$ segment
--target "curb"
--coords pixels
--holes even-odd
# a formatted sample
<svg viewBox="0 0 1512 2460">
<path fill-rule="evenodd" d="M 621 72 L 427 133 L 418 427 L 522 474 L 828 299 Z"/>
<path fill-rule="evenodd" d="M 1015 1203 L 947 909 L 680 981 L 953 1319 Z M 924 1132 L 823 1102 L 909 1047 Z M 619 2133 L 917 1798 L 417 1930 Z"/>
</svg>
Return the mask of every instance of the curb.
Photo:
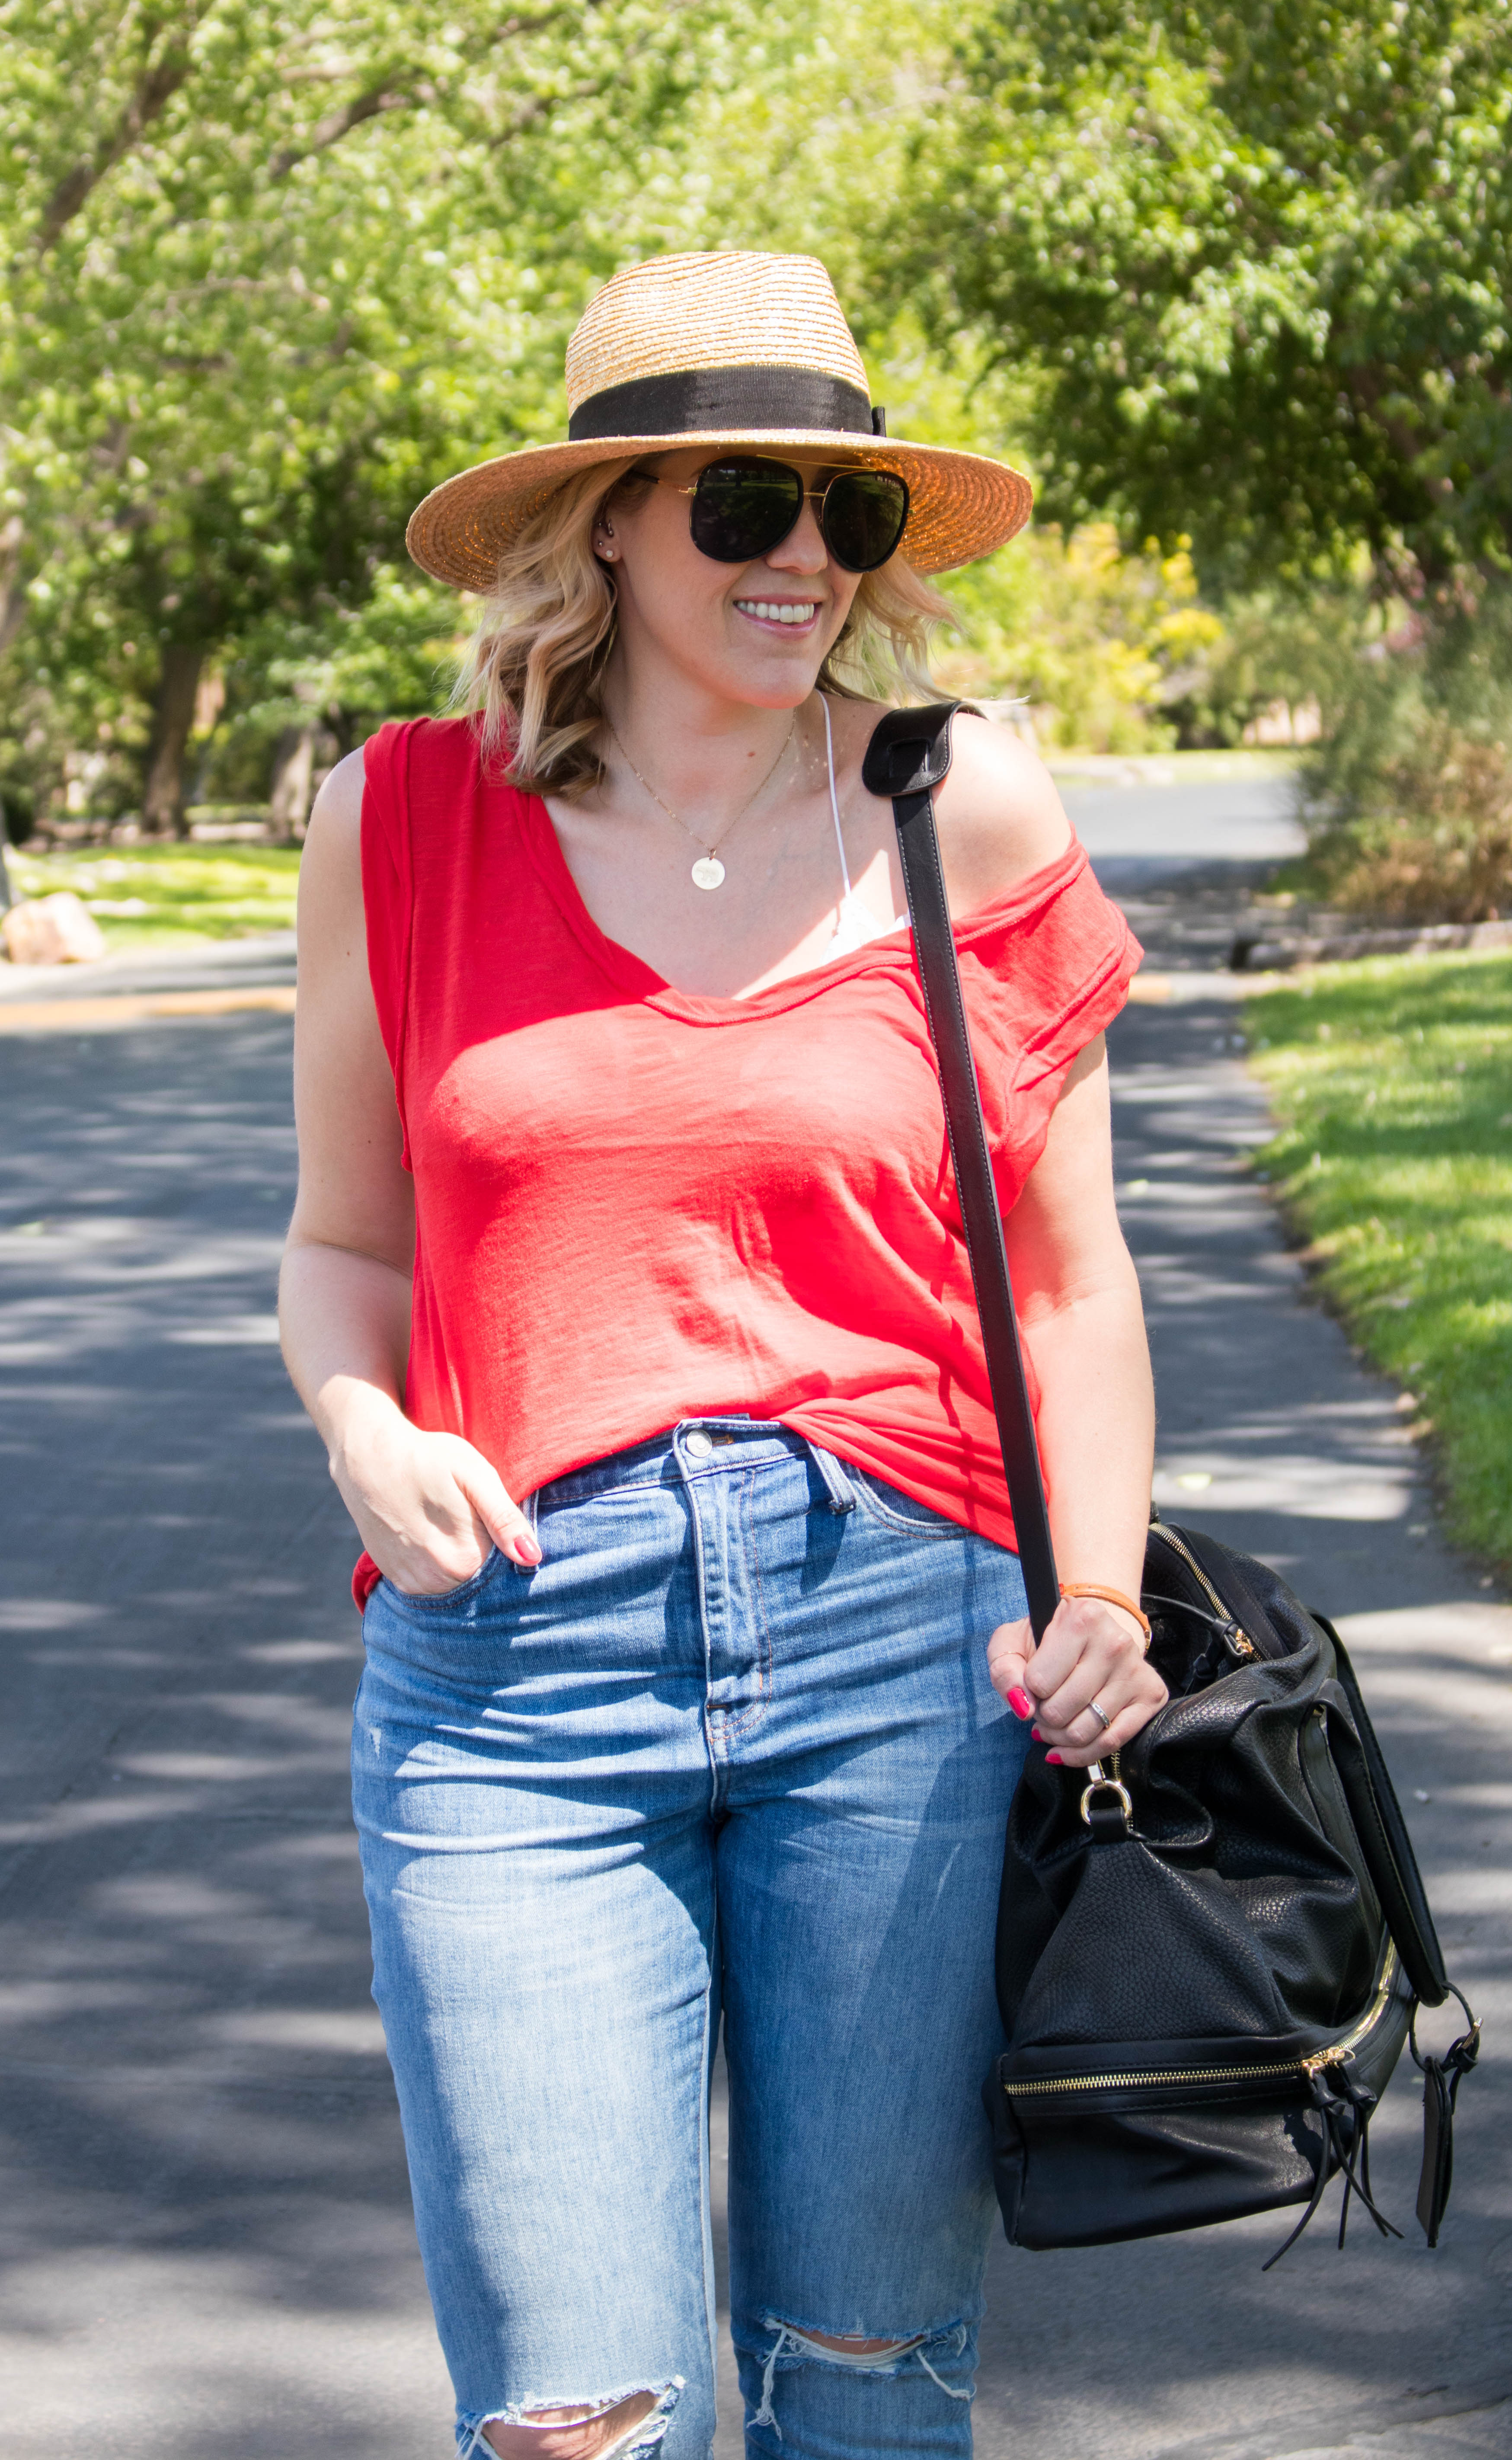
<svg viewBox="0 0 1512 2460">
<path fill-rule="evenodd" d="M 147 1021 L 213 1017 L 256 1009 L 292 1015 L 296 995 L 292 986 L 247 986 L 216 990 L 120 994 L 79 998 L 59 997 L 28 1002 L 13 999 L 0 1004 L 0 1034 L 112 1030 Z"/>
</svg>

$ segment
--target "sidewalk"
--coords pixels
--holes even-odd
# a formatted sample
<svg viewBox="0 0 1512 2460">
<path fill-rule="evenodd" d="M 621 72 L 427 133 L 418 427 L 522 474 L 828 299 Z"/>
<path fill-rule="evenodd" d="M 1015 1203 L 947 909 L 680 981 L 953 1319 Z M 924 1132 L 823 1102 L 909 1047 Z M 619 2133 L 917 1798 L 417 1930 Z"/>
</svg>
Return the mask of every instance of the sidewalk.
<svg viewBox="0 0 1512 2460">
<path fill-rule="evenodd" d="M 19 965 L 0 962 L 0 1034 L 34 1031 L 118 1030 L 142 1019 L 226 1014 L 243 1008 L 292 1012 L 295 978 L 295 933 L 291 930 L 179 949 L 157 949 L 66 965 Z"/>
<path fill-rule="evenodd" d="M 0 999 L 31 1001 L 39 998 L 118 995 L 139 990 L 176 990 L 293 982 L 296 934 L 290 929 L 176 948 L 169 946 L 109 955 L 97 961 L 61 965 L 21 965 L 0 962 Z"/>
</svg>

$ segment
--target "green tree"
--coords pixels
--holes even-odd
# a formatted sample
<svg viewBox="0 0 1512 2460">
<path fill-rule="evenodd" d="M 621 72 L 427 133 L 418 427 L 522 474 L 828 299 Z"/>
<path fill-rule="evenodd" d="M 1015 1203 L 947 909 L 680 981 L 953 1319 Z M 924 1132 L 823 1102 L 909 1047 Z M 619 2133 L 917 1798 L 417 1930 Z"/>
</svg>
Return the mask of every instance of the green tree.
<svg viewBox="0 0 1512 2460">
<path fill-rule="evenodd" d="M 1378 586 L 1417 592 L 1512 568 L 1512 23 L 1506 0 L 1253 1 L 1243 9 L 1065 0 L 998 0 L 959 45 L 966 95 L 933 105 L 913 187 L 926 201 L 893 218 L 888 244 L 912 245 L 920 298 L 980 327 L 1002 357 L 1038 368 L 1032 429 L 1049 514 L 1069 523 L 1112 511 L 1132 541 L 1190 538 L 1203 581 L 1225 586 L 1312 583 L 1368 554 Z"/>
<path fill-rule="evenodd" d="M 899 317 L 897 277 L 873 247 L 879 200 L 903 190 L 922 98 L 939 90 L 958 18 L 939 0 L 458 0 L 441 22 L 412 0 L 0 0 L 0 772 L 32 787 L 87 758 L 107 809 L 141 803 L 160 827 L 181 818 L 188 714 L 206 660 L 226 675 L 230 693 L 211 758 L 246 792 L 247 762 L 316 709 L 337 737 L 415 699 L 437 625 L 395 581 L 404 516 L 429 484 L 466 462 L 561 432 L 563 345 L 589 291 L 625 261 L 661 249 L 748 244 L 812 249 L 830 264 L 896 423 L 962 439 L 1001 442 L 1012 385 Z"/>
<path fill-rule="evenodd" d="M 588 288 L 620 260 L 623 218 L 650 145 L 730 33 L 730 10 L 658 7 L 650 0 L 572 0 L 509 11 L 487 0 L 459 0 L 443 26 L 412 0 L 374 9 L 347 0 L 104 5 L 104 0 L 11 0 L 1 11 L 0 186 L 7 277 L 0 308 L 0 649 L 27 641 L 26 680 L 65 710 L 86 699 L 111 642 L 118 689 L 150 694 L 144 796 L 150 824 L 176 826 L 181 814 L 184 749 L 202 666 L 279 619 L 305 625 L 352 609 L 399 553 L 404 515 L 426 487 L 466 456 L 529 440 L 559 416 L 561 344 Z"/>
</svg>

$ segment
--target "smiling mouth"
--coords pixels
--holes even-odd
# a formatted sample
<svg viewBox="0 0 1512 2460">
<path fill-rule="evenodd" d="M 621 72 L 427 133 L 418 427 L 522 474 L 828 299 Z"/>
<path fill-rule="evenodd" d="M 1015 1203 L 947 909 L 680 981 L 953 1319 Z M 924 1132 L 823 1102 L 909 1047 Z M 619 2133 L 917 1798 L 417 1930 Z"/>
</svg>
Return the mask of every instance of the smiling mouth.
<svg viewBox="0 0 1512 2460">
<path fill-rule="evenodd" d="M 795 628 L 809 625 L 819 613 L 819 603 L 814 601 L 736 600 L 735 604 L 737 611 L 751 619 L 781 626 L 785 628 Z"/>
</svg>

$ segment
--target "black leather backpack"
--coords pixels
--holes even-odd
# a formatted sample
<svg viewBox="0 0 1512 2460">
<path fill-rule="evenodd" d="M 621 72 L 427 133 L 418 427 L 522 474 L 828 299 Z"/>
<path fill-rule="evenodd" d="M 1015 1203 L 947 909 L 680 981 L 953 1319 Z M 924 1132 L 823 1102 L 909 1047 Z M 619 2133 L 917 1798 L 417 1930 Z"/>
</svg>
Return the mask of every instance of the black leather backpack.
<svg viewBox="0 0 1512 2460">
<path fill-rule="evenodd" d="M 1122 1752 L 1082 1773 L 1032 1754 L 1010 1812 L 996 1940 L 997 1992 L 1009 2046 L 984 2087 L 1004 2224 L 1011 2242 L 1038 2250 L 1141 2237 L 1297 2204 L 1307 2207 L 1281 2254 L 1310 2221 L 1334 2173 L 1345 2175 L 1340 2245 L 1352 2195 L 1394 2236 L 1370 2195 L 1368 2123 L 1407 2041 L 1424 2076 L 1425 2139 L 1417 2214 L 1432 2246 L 1449 2196 L 1454 2101 L 1480 2049 L 1477 2021 L 1448 1978 L 1403 1818 L 1343 1644 L 1268 1568 L 1204 1534 L 1165 1524 L 1152 1516 L 1140 1600 L 1152 1625 L 1151 1655 L 1171 1698 Z M 1053 1547 L 936 838 L 931 794 L 948 771 L 953 703 L 890 712 L 874 732 L 862 774 L 870 793 L 892 797 L 920 976 L 940 1071 L 950 1146 L 1033 1628 L 1039 1637 L 1060 1601 Z M 1413 2018 L 1454 1995 L 1468 2028 L 1442 2057 L 1417 2055 Z"/>
</svg>

